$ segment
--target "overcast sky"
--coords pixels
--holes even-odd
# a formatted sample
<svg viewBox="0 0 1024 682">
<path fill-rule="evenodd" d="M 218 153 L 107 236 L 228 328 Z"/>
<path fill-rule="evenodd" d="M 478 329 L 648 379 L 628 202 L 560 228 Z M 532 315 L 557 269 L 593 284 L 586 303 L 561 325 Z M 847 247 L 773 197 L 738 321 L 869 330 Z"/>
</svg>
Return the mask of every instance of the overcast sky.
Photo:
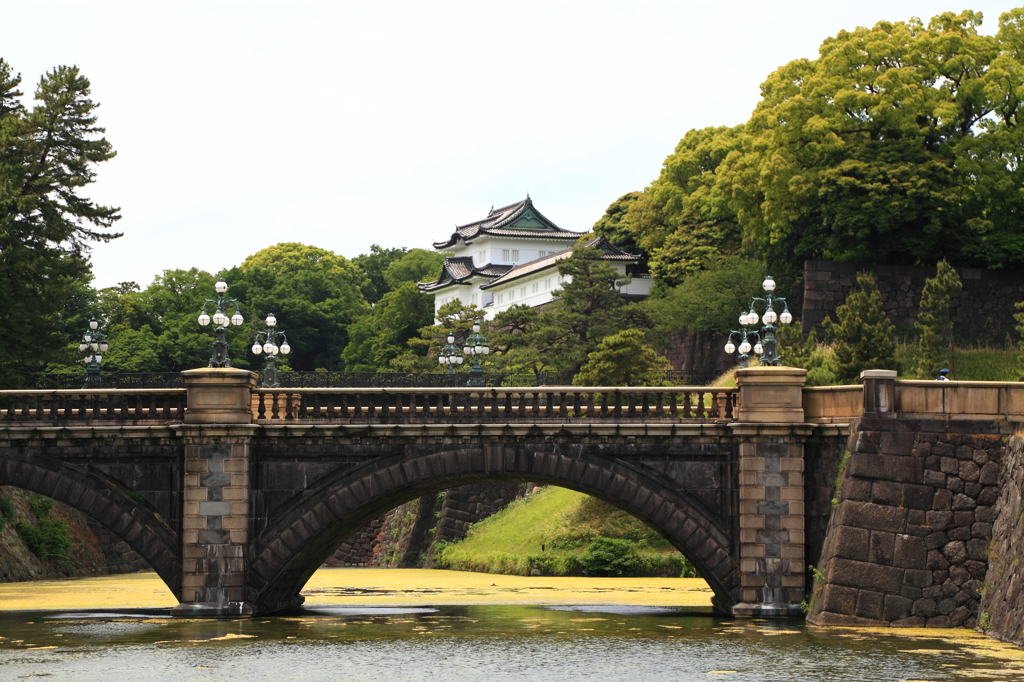
<svg viewBox="0 0 1024 682">
<path fill-rule="evenodd" d="M 456 225 L 482 218 L 490 207 L 517 202 L 529 192 L 541 212 L 566 229 L 587 230 L 619 195 L 649 185 L 678 140 L 691 128 L 742 123 L 757 103 L 760 83 L 777 67 L 799 57 L 814 58 L 823 39 L 843 29 L 967 8 L 985 13 L 984 33 L 995 32 L 999 15 L 1018 3 L 973 0 L 911 0 L 695 2 L 689 0 L 450 2 L 181 1 L 167 3 L 33 0 L 5 3 L 0 30 L 0 55 L 22 74 L 29 93 L 45 69 L 75 63 L 91 81 L 100 119 L 119 156 L 99 168 L 99 180 L 85 195 L 122 208 L 124 237 L 92 252 L 97 287 L 133 279 L 144 286 L 164 269 L 198 267 L 212 272 L 238 264 L 248 255 L 280 241 L 300 241 L 354 257 L 372 245 L 428 248 Z"/>
</svg>

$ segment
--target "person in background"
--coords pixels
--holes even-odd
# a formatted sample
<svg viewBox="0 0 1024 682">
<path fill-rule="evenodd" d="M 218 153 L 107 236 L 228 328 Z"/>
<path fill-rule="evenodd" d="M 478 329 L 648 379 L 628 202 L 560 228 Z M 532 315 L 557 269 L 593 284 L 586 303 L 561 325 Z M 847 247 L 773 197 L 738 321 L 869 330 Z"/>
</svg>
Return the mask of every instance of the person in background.
<svg viewBox="0 0 1024 682">
<path fill-rule="evenodd" d="M 939 375 L 936 380 L 939 381 L 948 381 L 950 380 L 948 376 L 950 370 L 944 368 L 939 370 Z"/>
</svg>

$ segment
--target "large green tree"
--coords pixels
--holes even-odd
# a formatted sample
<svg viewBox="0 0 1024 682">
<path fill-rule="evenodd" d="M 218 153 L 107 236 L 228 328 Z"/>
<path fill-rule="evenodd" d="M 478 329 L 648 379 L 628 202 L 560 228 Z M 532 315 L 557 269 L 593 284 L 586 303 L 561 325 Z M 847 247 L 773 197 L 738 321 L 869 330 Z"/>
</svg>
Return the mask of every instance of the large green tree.
<svg viewBox="0 0 1024 682">
<path fill-rule="evenodd" d="M 625 228 L 634 233 L 637 244 L 651 254 L 651 271 L 661 282 L 674 286 L 708 265 L 708 259 L 719 254 L 740 254 L 765 260 L 778 279 L 795 281 L 803 258 L 899 263 L 935 263 L 944 258 L 958 266 L 1017 267 L 1024 265 L 1024 128 L 1024 8 L 1002 14 L 996 36 L 979 35 L 980 12 L 939 14 L 926 24 L 916 19 L 841 32 L 823 42 L 817 59 L 794 60 L 770 75 L 762 86 L 762 97 L 748 122 L 729 128 L 709 128 L 687 132 L 651 186 L 629 200 L 625 215 L 606 215 L 609 233 Z"/>
<path fill-rule="evenodd" d="M 74 67 L 61 66 L 43 75 L 34 93 L 35 103 L 29 108 L 22 103 L 21 78 L 6 61 L 0 58 L 0 300 L 4 300 L 5 342 L 0 345 L 0 381 L 10 386 L 15 369 L 39 369 L 67 349 L 66 321 L 82 311 L 68 308 L 77 304 L 76 292 L 91 278 L 88 256 L 91 243 L 106 242 L 121 235 L 110 230 L 120 216 L 117 208 L 102 206 L 81 195 L 82 190 L 95 180 L 95 166 L 116 155 L 94 113 L 98 105 L 90 97 L 90 82 Z"/>
<path fill-rule="evenodd" d="M 297 243 L 282 243 L 264 249 L 250 256 L 237 268 L 223 273 L 233 293 L 245 302 L 250 334 L 266 328 L 260 323 L 270 312 L 276 315 L 280 328 L 286 332 L 293 351 L 289 358 L 290 366 L 297 370 L 340 369 L 342 351 L 349 341 L 348 327 L 370 310 L 363 293 L 367 278 L 353 262 L 328 250 Z"/>
</svg>

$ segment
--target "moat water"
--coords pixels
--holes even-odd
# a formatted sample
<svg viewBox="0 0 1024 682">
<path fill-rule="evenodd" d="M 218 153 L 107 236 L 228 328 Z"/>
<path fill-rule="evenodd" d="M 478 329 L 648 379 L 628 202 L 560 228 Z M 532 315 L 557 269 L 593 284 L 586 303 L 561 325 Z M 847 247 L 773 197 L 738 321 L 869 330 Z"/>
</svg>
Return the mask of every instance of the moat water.
<svg viewBox="0 0 1024 682">
<path fill-rule="evenodd" d="M 0 611 L 0 681 L 43 677 L 54 680 L 280 680 L 405 681 L 494 680 L 540 681 L 597 680 L 652 682 L 656 680 L 809 680 L 881 682 L 891 680 L 1024 680 L 1024 651 L 969 631 L 818 628 L 796 621 L 741 620 L 714 616 L 704 607 L 605 605 L 374 605 L 314 603 L 286 615 L 227 621 L 170 619 L 167 608 L 96 610 Z M 75 581 L 41 584 L 41 589 L 74 590 Z"/>
</svg>

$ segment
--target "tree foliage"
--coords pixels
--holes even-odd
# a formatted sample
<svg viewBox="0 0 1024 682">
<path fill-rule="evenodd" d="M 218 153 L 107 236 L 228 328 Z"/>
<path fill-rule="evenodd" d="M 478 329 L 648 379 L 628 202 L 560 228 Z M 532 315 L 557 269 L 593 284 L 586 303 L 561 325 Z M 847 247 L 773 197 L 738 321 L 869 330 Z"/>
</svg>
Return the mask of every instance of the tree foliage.
<svg viewBox="0 0 1024 682">
<path fill-rule="evenodd" d="M 926 24 L 916 19 L 841 32 L 823 42 L 817 60 L 796 59 L 771 74 L 762 86 L 762 98 L 748 122 L 731 128 L 709 128 L 687 132 L 650 187 L 631 199 L 625 213 L 615 221 L 634 233 L 637 244 L 651 254 L 651 271 L 664 283 L 676 284 L 706 265 L 707 257 L 721 253 L 758 254 L 779 276 L 794 277 L 800 258 L 899 263 L 934 263 L 943 257 L 960 266 L 1005 267 L 1024 265 L 1024 232 L 1019 227 L 1024 208 L 1024 134 L 1020 124 L 1024 107 L 1024 8 L 1002 14 L 996 36 L 979 35 L 980 12 L 941 13 Z"/>
<path fill-rule="evenodd" d="M 841 383 L 852 383 L 858 380 L 861 371 L 868 369 L 896 369 L 895 356 L 894 326 L 883 311 L 874 276 L 868 273 L 860 273 L 857 278 L 860 290 L 849 295 L 845 303 L 836 309 L 837 322 L 827 316 L 824 326 L 831 339 L 835 356 L 836 376 Z"/>
<path fill-rule="evenodd" d="M 588 355 L 588 359 L 574 379 L 574 384 L 586 386 L 652 386 L 665 385 L 664 372 L 672 368 L 667 360 L 656 353 L 654 349 L 644 343 L 644 331 L 637 329 L 627 329 L 607 336 L 600 341 L 596 350 Z"/>
<path fill-rule="evenodd" d="M 495 334 L 495 350 L 499 354 L 490 356 L 494 366 L 513 371 L 530 371 L 559 370 L 577 372 L 604 337 L 630 327 L 647 327 L 651 325 L 640 305 L 628 303 L 618 292 L 618 287 L 628 280 L 606 261 L 601 260 L 603 252 L 596 248 L 583 246 L 584 238 L 574 248 L 571 256 L 557 262 L 561 287 L 553 292 L 553 301 L 541 312 L 522 306 L 514 306 L 496 316 L 491 327 L 498 330 Z"/>
<path fill-rule="evenodd" d="M 740 314 L 746 312 L 753 297 L 762 293 L 761 285 L 766 268 L 763 263 L 738 256 L 711 256 L 704 263 L 707 269 L 695 272 L 679 285 L 651 297 L 645 304 L 658 329 L 664 332 L 685 328 L 695 331 L 712 331 L 724 334 L 735 328 Z"/>
<path fill-rule="evenodd" d="M 77 312 L 69 308 L 78 289 L 91 278 L 88 254 L 91 243 L 106 242 L 121 235 L 109 230 L 120 216 L 117 208 L 98 205 L 80 193 L 95 180 L 95 166 L 116 155 L 94 113 L 99 105 L 90 99 L 90 82 L 74 67 L 60 66 L 42 76 L 34 94 L 35 104 L 29 108 L 22 104 L 21 79 L 4 59 L 0 59 L 0 296 L 5 306 L 5 343 L 0 344 L 0 380 L 10 383 L 12 370 L 38 368 L 58 355 L 68 342 L 62 327 L 69 314 Z"/>
<path fill-rule="evenodd" d="M 251 336 L 266 327 L 259 322 L 270 313 L 276 314 L 281 329 L 286 332 L 293 350 L 289 360 L 293 369 L 310 371 L 317 368 L 340 369 L 341 353 L 349 341 L 348 327 L 370 310 L 363 293 L 366 277 L 354 263 L 331 251 L 298 243 L 282 243 L 264 249 L 250 256 L 234 271 L 224 273 L 234 295 L 246 303 Z"/>
<path fill-rule="evenodd" d="M 945 259 L 938 263 L 936 277 L 926 279 L 922 292 L 920 310 L 915 325 L 919 338 L 917 373 L 920 379 L 935 374 L 940 367 L 948 364 L 952 369 L 953 376 L 956 377 L 953 321 L 950 310 L 952 299 L 958 296 L 962 289 L 962 284 L 955 270 Z"/>
</svg>

